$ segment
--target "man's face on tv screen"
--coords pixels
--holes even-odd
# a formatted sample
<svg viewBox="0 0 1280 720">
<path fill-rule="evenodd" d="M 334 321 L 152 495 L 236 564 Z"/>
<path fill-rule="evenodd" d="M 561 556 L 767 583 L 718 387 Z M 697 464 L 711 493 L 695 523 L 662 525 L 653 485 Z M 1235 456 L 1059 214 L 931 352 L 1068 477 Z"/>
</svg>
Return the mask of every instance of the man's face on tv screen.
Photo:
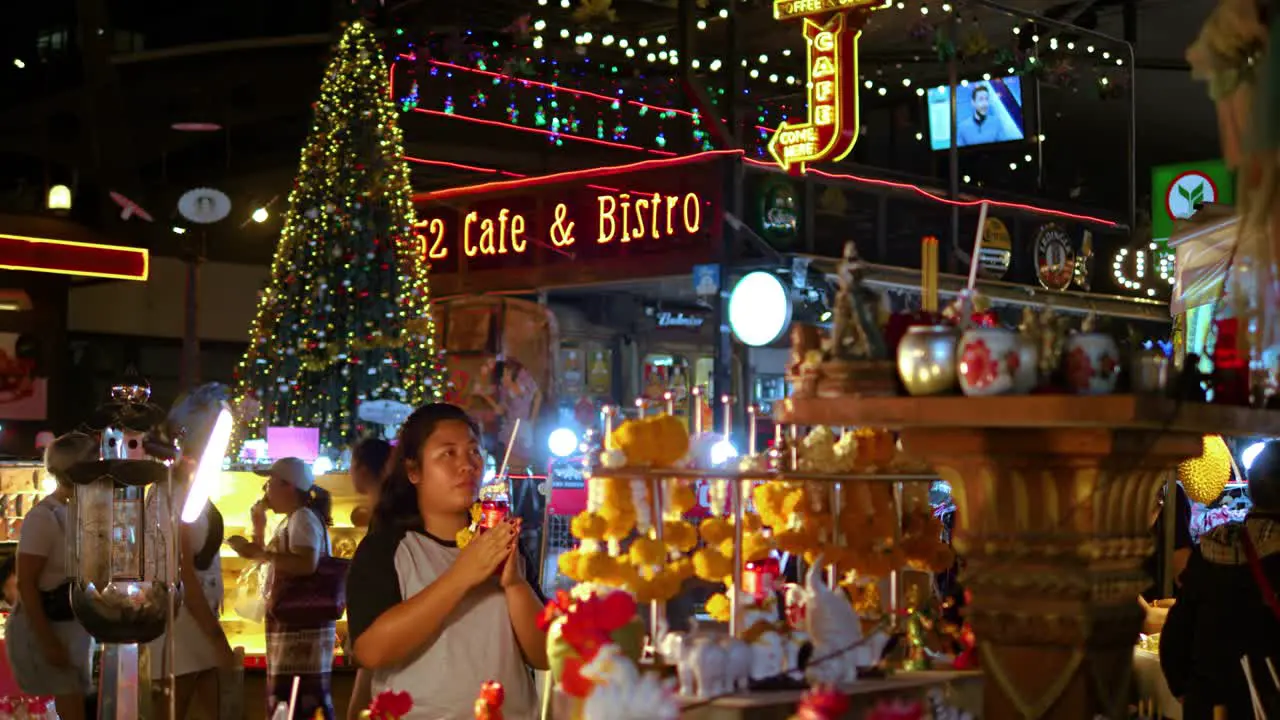
<svg viewBox="0 0 1280 720">
<path fill-rule="evenodd" d="M 989 110 L 990 98 L 989 91 L 983 89 L 975 92 L 973 98 L 973 105 L 976 113 L 983 116 L 987 115 Z"/>
</svg>

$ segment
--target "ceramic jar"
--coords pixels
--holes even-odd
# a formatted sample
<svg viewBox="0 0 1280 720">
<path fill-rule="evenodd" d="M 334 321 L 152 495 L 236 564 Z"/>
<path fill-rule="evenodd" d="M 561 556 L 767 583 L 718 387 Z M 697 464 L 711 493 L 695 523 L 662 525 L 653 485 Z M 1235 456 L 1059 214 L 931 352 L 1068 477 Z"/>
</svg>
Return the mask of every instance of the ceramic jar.
<svg viewBox="0 0 1280 720">
<path fill-rule="evenodd" d="M 897 367 L 899 375 L 908 393 L 913 396 L 924 396 L 950 393 L 955 389 L 957 381 L 957 344 L 959 340 L 959 331 L 950 325 L 921 325 L 909 327 L 897 346 Z"/>
<path fill-rule="evenodd" d="M 1121 366 L 1119 349 L 1115 339 L 1106 333 L 1087 332 L 1074 334 L 1067 339 L 1063 356 L 1063 373 L 1067 387 L 1073 393 L 1083 395 L 1111 394 L 1115 389 Z"/>
<path fill-rule="evenodd" d="M 1022 366 L 1021 346 L 1019 336 L 1012 331 L 1001 328 L 974 328 L 964 332 L 960 339 L 957 366 L 957 374 L 961 389 L 966 396 L 987 396 L 1013 393 L 1015 389 L 1015 379 Z"/>
</svg>

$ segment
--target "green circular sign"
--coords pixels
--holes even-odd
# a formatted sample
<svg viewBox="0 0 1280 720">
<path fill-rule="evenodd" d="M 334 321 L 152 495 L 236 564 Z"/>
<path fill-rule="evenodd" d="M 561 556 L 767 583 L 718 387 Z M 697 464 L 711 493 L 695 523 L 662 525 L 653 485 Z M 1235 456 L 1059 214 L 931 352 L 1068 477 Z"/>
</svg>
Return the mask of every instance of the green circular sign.
<svg viewBox="0 0 1280 720">
<path fill-rule="evenodd" d="M 762 236 L 776 247 L 783 248 L 790 246 L 797 239 L 801 207 L 794 186 L 788 181 L 781 179 L 771 179 L 764 182 L 760 192 L 760 226 Z"/>
</svg>

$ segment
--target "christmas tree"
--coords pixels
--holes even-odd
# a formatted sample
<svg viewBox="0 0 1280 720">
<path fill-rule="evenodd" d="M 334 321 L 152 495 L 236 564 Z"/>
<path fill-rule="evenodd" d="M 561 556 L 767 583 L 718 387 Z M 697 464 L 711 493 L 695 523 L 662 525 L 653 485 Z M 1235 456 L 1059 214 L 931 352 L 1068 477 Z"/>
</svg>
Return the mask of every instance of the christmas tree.
<svg viewBox="0 0 1280 720">
<path fill-rule="evenodd" d="M 443 372 L 435 345 L 426 271 L 419 237 L 414 234 L 409 170 L 403 158 L 402 136 L 388 89 L 388 69 L 375 36 L 362 21 L 348 25 L 326 69 L 310 135 L 304 147 L 267 286 L 251 328 L 251 341 L 236 375 L 240 438 L 261 437 L 265 426 L 319 427 L 322 445 L 341 449 L 364 432 L 356 410 L 365 401 L 390 400 L 415 405 L 441 397 Z"/>
</svg>

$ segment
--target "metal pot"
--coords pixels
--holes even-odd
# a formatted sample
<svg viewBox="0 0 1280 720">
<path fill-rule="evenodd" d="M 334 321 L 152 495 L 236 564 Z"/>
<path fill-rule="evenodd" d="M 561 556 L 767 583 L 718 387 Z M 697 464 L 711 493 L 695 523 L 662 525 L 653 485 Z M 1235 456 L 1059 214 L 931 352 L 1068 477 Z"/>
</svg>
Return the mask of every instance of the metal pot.
<svg viewBox="0 0 1280 720">
<path fill-rule="evenodd" d="M 909 394 L 913 396 L 939 395 L 954 392 L 957 381 L 956 367 L 957 363 L 956 350 L 959 337 L 958 329 L 948 325 L 923 325 L 909 327 L 899 344 L 897 354 L 897 366 L 899 375 Z"/>
</svg>

